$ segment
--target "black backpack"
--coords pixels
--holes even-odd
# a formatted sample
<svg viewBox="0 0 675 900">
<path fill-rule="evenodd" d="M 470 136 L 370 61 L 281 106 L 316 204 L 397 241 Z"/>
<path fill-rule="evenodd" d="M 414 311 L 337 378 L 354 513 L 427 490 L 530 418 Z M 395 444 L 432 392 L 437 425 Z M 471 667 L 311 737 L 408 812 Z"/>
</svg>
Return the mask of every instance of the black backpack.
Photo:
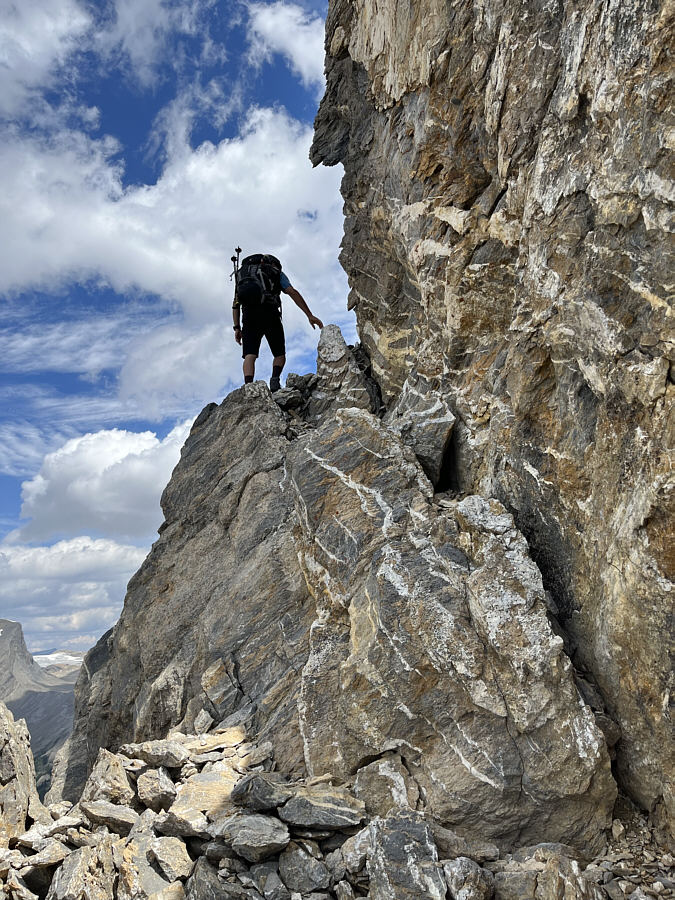
<svg viewBox="0 0 675 900">
<path fill-rule="evenodd" d="M 237 274 L 235 296 L 235 300 L 245 307 L 255 307 L 265 303 L 273 303 L 279 308 L 281 303 L 280 296 L 281 287 L 280 280 L 282 268 L 280 261 L 271 254 L 255 254 L 245 258 L 241 263 Z"/>
</svg>

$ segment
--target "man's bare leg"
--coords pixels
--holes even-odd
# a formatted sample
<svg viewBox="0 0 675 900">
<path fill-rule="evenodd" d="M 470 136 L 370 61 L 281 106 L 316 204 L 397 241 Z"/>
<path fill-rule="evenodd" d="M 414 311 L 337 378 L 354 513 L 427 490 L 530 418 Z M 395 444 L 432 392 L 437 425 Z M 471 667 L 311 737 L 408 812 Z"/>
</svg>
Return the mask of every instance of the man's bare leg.
<svg viewBox="0 0 675 900">
<path fill-rule="evenodd" d="M 243 368 L 243 373 L 246 384 L 253 381 L 255 373 L 255 366 L 257 355 L 253 354 L 249 354 L 244 357 Z"/>
</svg>

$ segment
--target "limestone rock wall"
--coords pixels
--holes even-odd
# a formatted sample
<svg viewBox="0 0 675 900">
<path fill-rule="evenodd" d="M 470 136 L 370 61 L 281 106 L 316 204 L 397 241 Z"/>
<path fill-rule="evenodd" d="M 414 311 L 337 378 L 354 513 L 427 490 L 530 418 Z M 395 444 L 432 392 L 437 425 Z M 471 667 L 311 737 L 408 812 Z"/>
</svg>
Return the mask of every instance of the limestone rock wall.
<svg viewBox="0 0 675 900">
<path fill-rule="evenodd" d="M 412 4 L 401 0 L 330 0 L 326 40 L 327 91 L 317 118 L 313 162 L 343 163 L 346 224 L 341 260 L 348 274 L 358 329 L 391 417 L 444 403 L 456 419 L 452 433 L 436 435 L 436 469 L 427 467 L 438 487 L 499 499 L 513 515 L 538 563 L 575 665 L 598 689 L 591 692 L 621 727 L 616 769 L 623 784 L 648 809 L 664 800 L 673 813 L 672 754 L 672 542 L 673 332 L 668 290 L 672 280 L 672 70 L 673 8 L 667 0 L 545 0 L 452 0 Z"/>
<path fill-rule="evenodd" d="M 380 417 L 378 394 L 336 327 L 322 333 L 316 376 L 289 377 L 290 386 L 273 396 L 262 382 L 239 389 L 198 417 L 163 499 L 166 522 L 149 557 L 130 584 L 121 620 L 85 660 L 86 674 L 79 686 L 75 730 L 55 781 L 60 792 L 75 800 L 101 746 L 116 751 L 127 742 L 163 738 L 171 728 L 200 731 L 245 722 L 261 740 L 272 739 L 281 770 L 355 781 L 373 816 L 404 805 L 473 839 L 493 840 L 505 848 L 543 839 L 599 849 L 617 796 L 601 722 L 580 696 L 561 639 L 551 628 L 540 574 L 513 519 L 497 499 L 439 497 L 400 429 Z"/>
</svg>

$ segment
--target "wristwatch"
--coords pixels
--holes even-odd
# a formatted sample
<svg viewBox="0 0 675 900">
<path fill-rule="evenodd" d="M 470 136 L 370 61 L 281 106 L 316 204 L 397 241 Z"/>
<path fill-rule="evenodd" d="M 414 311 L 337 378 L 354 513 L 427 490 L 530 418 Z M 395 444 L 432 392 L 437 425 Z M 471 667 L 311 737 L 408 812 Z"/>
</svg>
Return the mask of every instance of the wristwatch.
<svg viewBox="0 0 675 900">
<path fill-rule="evenodd" d="M 241 330 L 240 326 L 238 325 L 234 325 L 233 328 L 234 331 Z"/>
</svg>

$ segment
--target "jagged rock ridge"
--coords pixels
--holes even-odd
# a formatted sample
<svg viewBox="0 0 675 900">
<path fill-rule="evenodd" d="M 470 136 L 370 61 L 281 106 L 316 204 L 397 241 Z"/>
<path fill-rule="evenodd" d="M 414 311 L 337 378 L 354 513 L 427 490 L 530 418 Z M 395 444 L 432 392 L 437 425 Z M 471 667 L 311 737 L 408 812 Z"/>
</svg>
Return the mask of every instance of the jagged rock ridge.
<svg viewBox="0 0 675 900">
<path fill-rule="evenodd" d="M 291 380 L 291 387 L 273 397 L 262 383 L 244 387 L 198 417 L 163 499 L 166 521 L 146 563 L 132 581 L 119 624 L 86 659 L 70 753 L 56 779 L 66 796 L 75 801 L 99 745 L 115 750 L 124 741 L 161 737 L 172 727 L 190 728 L 234 713 L 249 717 L 261 740 L 273 737 L 281 767 L 290 773 L 329 774 L 368 782 L 377 760 L 387 761 L 417 798 L 415 806 L 461 832 L 509 846 L 542 838 L 598 848 L 616 795 L 604 735 L 575 687 L 570 663 L 548 620 L 541 578 L 511 517 L 497 501 L 436 495 L 418 459 L 401 438 L 400 425 L 389 427 L 369 409 L 377 399 L 336 327 L 328 327 L 321 336 L 317 376 Z M 323 413 L 316 420 L 313 394 L 317 389 Z"/>
</svg>

